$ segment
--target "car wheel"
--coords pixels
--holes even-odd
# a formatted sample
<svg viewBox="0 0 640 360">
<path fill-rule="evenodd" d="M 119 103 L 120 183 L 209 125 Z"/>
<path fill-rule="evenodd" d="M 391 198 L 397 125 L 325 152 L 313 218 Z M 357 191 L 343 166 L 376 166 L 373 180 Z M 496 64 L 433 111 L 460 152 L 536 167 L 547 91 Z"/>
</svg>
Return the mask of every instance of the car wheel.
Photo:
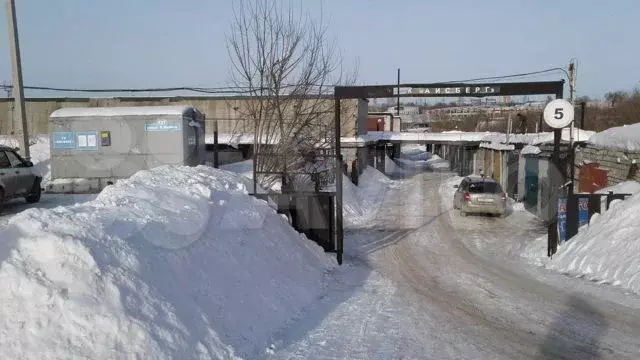
<svg viewBox="0 0 640 360">
<path fill-rule="evenodd" d="M 40 180 L 36 180 L 34 183 L 30 193 L 30 195 L 26 196 L 25 199 L 30 204 L 39 202 L 41 198 L 42 189 L 41 188 L 41 184 Z"/>
</svg>

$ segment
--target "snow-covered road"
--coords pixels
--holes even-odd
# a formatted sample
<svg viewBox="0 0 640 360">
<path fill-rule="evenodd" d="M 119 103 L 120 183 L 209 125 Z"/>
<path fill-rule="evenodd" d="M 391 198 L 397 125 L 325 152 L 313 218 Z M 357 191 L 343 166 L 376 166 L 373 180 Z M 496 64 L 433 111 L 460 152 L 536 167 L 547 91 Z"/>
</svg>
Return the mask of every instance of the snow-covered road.
<svg viewBox="0 0 640 360">
<path fill-rule="evenodd" d="M 556 274 L 524 264 L 510 251 L 540 235 L 539 226 L 529 217 L 517 213 L 504 219 L 480 218 L 459 218 L 441 198 L 440 192 L 447 177 L 443 174 L 421 174 L 405 181 L 388 192 L 374 223 L 368 229 L 350 229 L 346 234 L 347 257 L 345 265 L 328 276 L 333 283 L 325 297 L 274 338 L 274 349 L 268 350 L 272 359 L 572 359 L 640 359 L 640 298 L 618 289 Z"/>
<path fill-rule="evenodd" d="M 3 211 L 0 215 L 0 228 L 6 225 L 13 216 L 29 208 L 54 208 L 60 206 L 66 206 L 89 201 L 96 198 L 97 194 L 55 194 L 43 193 L 40 202 L 33 204 L 28 204 L 22 199 L 15 199 L 5 204 Z"/>
</svg>

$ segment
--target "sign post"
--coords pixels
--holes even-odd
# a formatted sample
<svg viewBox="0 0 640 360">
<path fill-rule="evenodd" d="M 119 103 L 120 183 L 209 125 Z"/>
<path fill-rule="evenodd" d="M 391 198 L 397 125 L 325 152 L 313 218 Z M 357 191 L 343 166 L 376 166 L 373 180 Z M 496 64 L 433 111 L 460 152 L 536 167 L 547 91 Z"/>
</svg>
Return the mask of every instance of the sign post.
<svg viewBox="0 0 640 360">
<path fill-rule="evenodd" d="M 554 206 L 549 206 L 547 215 L 548 225 L 548 257 L 552 257 L 557 250 L 558 240 L 565 240 L 561 237 L 566 233 L 566 210 L 562 215 L 560 214 L 561 198 L 566 199 L 567 197 L 564 191 L 567 178 L 566 165 L 560 163 L 560 144 L 562 136 L 562 129 L 571 124 L 574 118 L 574 110 L 573 105 L 569 102 L 560 98 L 557 98 L 546 105 L 543 114 L 543 118 L 546 124 L 554 129 L 554 145 L 552 159 L 552 166 L 559 171 L 549 171 L 550 195 L 550 203 Z M 560 179 L 556 178 L 556 174 L 559 174 Z"/>
</svg>

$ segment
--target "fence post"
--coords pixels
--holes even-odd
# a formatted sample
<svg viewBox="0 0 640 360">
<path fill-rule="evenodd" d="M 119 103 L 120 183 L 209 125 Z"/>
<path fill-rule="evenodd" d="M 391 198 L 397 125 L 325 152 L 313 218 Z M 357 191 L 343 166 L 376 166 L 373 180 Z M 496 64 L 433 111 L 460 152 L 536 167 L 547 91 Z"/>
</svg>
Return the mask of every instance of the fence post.
<svg viewBox="0 0 640 360">
<path fill-rule="evenodd" d="M 611 203 L 613 199 L 613 191 L 609 191 L 607 195 L 606 208 L 607 212 L 608 211 Z"/>
<path fill-rule="evenodd" d="M 579 223 L 579 204 L 578 197 L 574 194 L 569 194 L 567 202 L 566 235 L 566 240 L 570 239 L 578 233 Z"/>
</svg>

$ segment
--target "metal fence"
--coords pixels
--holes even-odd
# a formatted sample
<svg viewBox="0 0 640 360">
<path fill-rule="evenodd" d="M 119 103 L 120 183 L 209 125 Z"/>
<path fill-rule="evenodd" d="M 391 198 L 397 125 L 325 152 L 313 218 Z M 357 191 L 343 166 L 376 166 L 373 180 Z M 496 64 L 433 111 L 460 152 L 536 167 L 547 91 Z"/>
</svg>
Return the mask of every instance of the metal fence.
<svg viewBox="0 0 640 360">
<path fill-rule="evenodd" d="M 317 243 L 329 252 L 337 252 L 338 262 L 342 262 L 341 238 L 342 234 L 341 211 L 335 193 L 336 173 L 342 169 L 336 153 L 337 138 L 335 132 L 335 125 L 333 115 L 327 113 L 327 117 L 321 116 L 316 122 L 300 125 L 294 118 L 276 122 L 276 126 L 291 129 L 301 135 L 282 138 L 282 128 L 264 128 L 271 125 L 259 124 L 254 120 L 243 116 L 211 117 L 206 118 L 206 129 L 212 129 L 208 135 L 218 134 L 218 144 L 227 140 L 250 147 L 253 164 L 253 178 L 254 184 L 252 192 L 255 197 L 266 200 L 281 214 L 285 214 L 295 229 Z M 274 186 L 279 182 L 280 187 Z"/>
<path fill-rule="evenodd" d="M 593 193 L 577 193 L 570 195 L 566 198 L 566 239 L 570 239 L 577 234 L 580 226 L 589 223 L 593 215 L 597 213 L 600 214 L 608 210 L 614 200 L 624 200 L 633 195 L 626 193 L 616 193 L 610 192 L 605 194 Z M 581 218 L 581 211 L 586 217 Z"/>
</svg>

